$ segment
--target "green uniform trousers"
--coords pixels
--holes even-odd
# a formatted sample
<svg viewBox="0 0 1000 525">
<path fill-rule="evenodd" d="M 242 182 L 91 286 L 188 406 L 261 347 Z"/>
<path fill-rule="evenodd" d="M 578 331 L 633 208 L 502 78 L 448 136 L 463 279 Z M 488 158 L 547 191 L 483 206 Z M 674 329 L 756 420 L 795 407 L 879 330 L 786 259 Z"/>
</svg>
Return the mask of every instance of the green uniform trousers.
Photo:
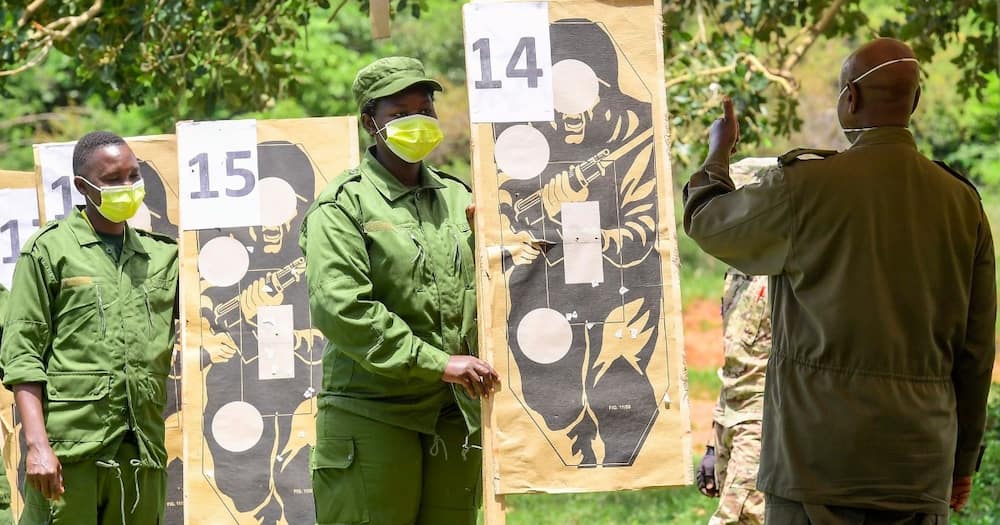
<svg viewBox="0 0 1000 525">
<path fill-rule="evenodd" d="M 58 502 L 49 502 L 29 484 L 25 484 L 25 506 L 19 524 L 27 525 L 162 525 L 165 505 L 166 471 L 162 469 L 139 468 L 132 466 L 131 461 L 139 459 L 139 451 L 135 444 L 127 440 L 120 445 L 114 461 L 85 461 L 62 465 L 63 484 L 65 491 Z"/>
<path fill-rule="evenodd" d="M 770 494 L 765 494 L 765 523 L 786 525 L 948 525 L 948 516 L 932 514 L 868 509 L 812 504 L 790 500 Z"/>
<path fill-rule="evenodd" d="M 465 422 L 459 409 L 453 405 L 443 411 L 438 420 L 435 435 L 423 434 L 349 413 L 335 407 L 321 407 L 317 419 L 317 443 L 311 455 L 311 472 L 318 525 L 475 525 L 481 497 L 481 454 L 478 437 L 468 439 Z"/>
</svg>

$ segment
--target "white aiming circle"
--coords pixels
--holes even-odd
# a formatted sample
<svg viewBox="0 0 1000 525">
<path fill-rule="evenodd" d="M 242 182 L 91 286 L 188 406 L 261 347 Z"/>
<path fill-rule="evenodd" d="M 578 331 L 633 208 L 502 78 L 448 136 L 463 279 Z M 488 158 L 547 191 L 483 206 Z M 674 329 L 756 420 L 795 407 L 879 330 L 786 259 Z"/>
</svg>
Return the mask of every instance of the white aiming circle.
<svg viewBox="0 0 1000 525">
<path fill-rule="evenodd" d="M 145 203 L 141 203 L 141 204 L 135 215 L 127 221 L 128 225 L 136 229 L 140 229 L 148 231 L 152 231 L 152 216 L 149 209 Z"/>
<path fill-rule="evenodd" d="M 239 453 L 248 450 L 257 444 L 263 433 L 264 423 L 261 415 L 257 408 L 250 404 L 242 401 L 234 401 L 224 405 L 217 411 L 212 420 L 212 434 L 217 443 L 228 451 Z"/>
<path fill-rule="evenodd" d="M 561 360 L 570 350 L 573 338 L 571 326 L 563 314 L 549 308 L 540 308 L 531 311 L 522 318 L 517 329 L 517 338 L 518 344 L 526 356 L 533 361 L 540 364 L 550 364 Z"/>
<path fill-rule="evenodd" d="M 554 109 L 562 114 L 575 115 L 583 113 L 591 109 L 597 104 L 599 96 L 599 82 L 596 74 L 591 67 L 582 61 L 571 59 L 564 59 L 553 65 L 553 79 Z"/>
<path fill-rule="evenodd" d="M 500 171 L 515 179 L 525 180 L 537 177 L 549 163 L 550 151 L 548 142 L 540 131 L 526 124 L 520 124 L 505 129 L 496 140 L 495 147 L 495 160 Z"/>
<path fill-rule="evenodd" d="M 213 286 L 224 287 L 236 284 L 244 277 L 249 267 L 249 255 L 245 246 L 232 237 L 218 237 L 211 240 L 201 249 L 198 260 L 198 268 L 201 276 Z"/>
<path fill-rule="evenodd" d="M 289 183 L 279 177 L 269 177 L 259 180 L 261 207 L 261 217 L 262 225 L 266 227 L 277 227 L 288 223 L 296 215 L 297 201 L 296 194 Z"/>
</svg>

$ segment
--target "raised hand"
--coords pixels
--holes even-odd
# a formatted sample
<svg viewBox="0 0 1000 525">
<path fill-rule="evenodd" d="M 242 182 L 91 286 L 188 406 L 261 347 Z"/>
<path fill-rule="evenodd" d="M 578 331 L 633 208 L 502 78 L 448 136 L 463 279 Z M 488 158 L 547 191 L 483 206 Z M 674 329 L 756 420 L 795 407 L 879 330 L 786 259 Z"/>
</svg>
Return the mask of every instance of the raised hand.
<svg viewBox="0 0 1000 525">
<path fill-rule="evenodd" d="M 732 99 L 726 96 L 723 103 L 724 114 L 723 117 L 714 121 L 709 130 L 709 156 L 718 155 L 723 155 L 728 158 L 729 154 L 734 152 L 740 137 L 739 126 Z"/>
</svg>

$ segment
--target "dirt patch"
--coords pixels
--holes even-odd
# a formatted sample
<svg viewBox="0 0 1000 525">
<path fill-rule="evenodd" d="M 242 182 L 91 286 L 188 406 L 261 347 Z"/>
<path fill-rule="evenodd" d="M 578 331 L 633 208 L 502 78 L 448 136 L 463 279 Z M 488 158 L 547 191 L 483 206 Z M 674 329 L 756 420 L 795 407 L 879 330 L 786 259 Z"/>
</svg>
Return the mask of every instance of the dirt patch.
<svg viewBox="0 0 1000 525">
<path fill-rule="evenodd" d="M 704 453 L 706 444 L 713 438 L 713 412 L 715 407 L 716 401 L 689 399 L 690 407 L 692 430 L 692 450 L 695 454 L 700 455 Z"/>
<path fill-rule="evenodd" d="M 692 303 L 684 310 L 683 315 L 686 359 L 688 368 L 695 369 L 715 369 L 723 364 L 722 333 L 721 315 L 717 301 L 703 300 Z"/>
<path fill-rule="evenodd" d="M 716 370 L 723 362 L 721 315 L 717 301 L 704 300 L 691 303 L 683 312 L 686 360 L 688 368 L 692 370 Z M 699 456 L 704 453 L 705 445 L 713 436 L 712 423 L 713 413 L 716 402 L 714 395 L 707 399 L 689 399 L 692 425 L 692 451 Z"/>
</svg>

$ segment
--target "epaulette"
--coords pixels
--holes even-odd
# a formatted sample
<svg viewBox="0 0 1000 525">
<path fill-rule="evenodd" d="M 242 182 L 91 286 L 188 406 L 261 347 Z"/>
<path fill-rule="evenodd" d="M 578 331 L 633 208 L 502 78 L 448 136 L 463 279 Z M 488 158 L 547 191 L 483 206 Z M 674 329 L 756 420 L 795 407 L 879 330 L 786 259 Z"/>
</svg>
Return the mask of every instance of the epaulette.
<svg viewBox="0 0 1000 525">
<path fill-rule="evenodd" d="M 317 197 L 314 202 L 313 207 L 317 206 L 321 204 L 331 202 L 336 198 L 347 183 L 360 181 L 362 177 L 362 171 L 358 168 L 352 168 L 343 171 L 332 179 Z"/>
<path fill-rule="evenodd" d="M 51 231 L 53 231 L 58 228 L 62 221 L 58 220 L 53 220 L 47 222 L 26 241 L 22 246 L 21 253 L 27 253 L 34 249 L 34 247 L 39 238 Z"/>
<path fill-rule="evenodd" d="M 352 168 L 343 171 L 331 180 L 310 205 L 303 216 L 304 218 L 301 225 L 301 229 L 304 230 L 306 223 L 305 217 L 307 217 L 320 206 L 334 202 L 345 185 L 351 182 L 361 181 L 362 173 L 359 168 Z"/>
<path fill-rule="evenodd" d="M 806 160 L 821 160 L 831 156 L 835 155 L 839 152 L 835 150 L 814 149 L 808 148 L 796 148 L 778 157 L 778 163 L 782 166 L 787 166 L 792 164 L 797 161 Z"/>
<path fill-rule="evenodd" d="M 177 239 L 168 235 L 143 229 L 133 228 L 133 229 L 138 235 L 152 238 L 156 240 L 170 244 L 178 244 Z"/>
<path fill-rule="evenodd" d="M 973 190 L 980 199 L 982 198 L 977 187 L 967 178 L 962 174 L 942 161 L 934 160 L 933 162 L 943 169 L 957 178 L 966 184 L 973 189 Z"/>
<path fill-rule="evenodd" d="M 433 172 L 441 177 L 447 178 L 460 183 L 469 191 L 473 191 L 470 182 L 459 177 L 449 173 L 433 167 L 427 167 Z"/>
</svg>

